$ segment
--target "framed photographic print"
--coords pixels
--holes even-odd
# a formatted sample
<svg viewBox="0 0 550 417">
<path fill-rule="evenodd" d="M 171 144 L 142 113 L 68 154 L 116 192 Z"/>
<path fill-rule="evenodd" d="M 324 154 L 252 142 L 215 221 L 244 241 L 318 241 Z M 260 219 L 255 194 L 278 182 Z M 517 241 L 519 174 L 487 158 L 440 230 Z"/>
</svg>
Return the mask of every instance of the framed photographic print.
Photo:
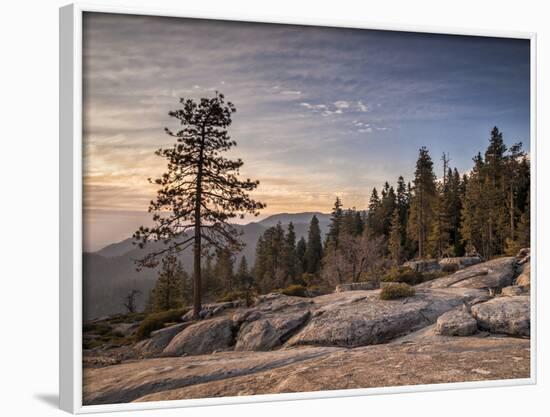
<svg viewBox="0 0 550 417">
<path fill-rule="evenodd" d="M 535 34 L 493 33 L 296 19 L 260 19 L 88 6 L 72 5 L 60 9 L 60 329 L 60 396 L 62 409 L 76 413 L 238 403 L 535 383 L 536 218 L 535 213 Z"/>
</svg>

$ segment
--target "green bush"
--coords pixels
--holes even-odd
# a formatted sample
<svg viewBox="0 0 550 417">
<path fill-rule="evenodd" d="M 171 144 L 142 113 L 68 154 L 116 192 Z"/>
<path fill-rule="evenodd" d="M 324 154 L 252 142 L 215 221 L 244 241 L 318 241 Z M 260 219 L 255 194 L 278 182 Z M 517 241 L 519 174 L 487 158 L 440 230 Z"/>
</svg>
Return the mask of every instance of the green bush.
<svg viewBox="0 0 550 417">
<path fill-rule="evenodd" d="M 290 285 L 281 291 L 284 295 L 290 296 L 305 297 L 307 296 L 307 290 L 305 286 L 296 284 L 292 284 L 294 285 Z"/>
<path fill-rule="evenodd" d="M 219 299 L 218 298 L 218 302 L 228 302 L 246 299 L 247 297 L 247 292 L 245 291 L 232 291 L 224 293 L 224 296 Z"/>
<path fill-rule="evenodd" d="M 411 285 L 415 285 L 423 282 L 423 273 L 413 271 L 411 268 L 405 267 L 393 267 L 382 279 L 382 281 L 387 282 L 405 283 Z"/>
<path fill-rule="evenodd" d="M 182 309 L 176 309 L 157 313 L 153 313 L 147 316 L 140 324 L 136 331 L 136 335 L 135 336 L 138 341 L 148 338 L 153 331 L 163 328 L 166 324 L 170 323 L 174 323 L 181 322 L 181 318 L 189 309 L 184 308 Z"/>
<path fill-rule="evenodd" d="M 318 296 L 332 293 L 333 289 L 332 287 L 323 286 L 319 285 L 315 285 L 307 287 L 306 291 L 306 295 L 310 297 L 314 297 Z"/>
<path fill-rule="evenodd" d="M 380 298 L 383 300 L 390 300 L 407 297 L 414 296 L 415 294 L 415 289 L 409 285 L 405 283 L 392 283 L 383 287 L 380 294 Z"/>
<path fill-rule="evenodd" d="M 448 273 L 443 271 L 439 271 L 437 272 L 432 272 L 424 273 L 422 274 L 422 278 L 423 282 L 429 281 L 449 275 L 448 274 Z"/>
<path fill-rule="evenodd" d="M 299 280 L 300 281 L 307 287 L 315 285 L 318 283 L 318 276 L 317 278 L 314 274 L 308 273 L 303 273 Z"/>
</svg>

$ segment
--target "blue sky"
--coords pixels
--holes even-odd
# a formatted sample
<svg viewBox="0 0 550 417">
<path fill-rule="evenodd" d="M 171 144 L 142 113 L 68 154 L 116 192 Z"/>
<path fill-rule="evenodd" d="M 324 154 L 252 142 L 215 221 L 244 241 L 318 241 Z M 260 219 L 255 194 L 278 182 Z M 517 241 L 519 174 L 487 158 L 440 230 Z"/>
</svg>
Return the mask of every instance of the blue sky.
<svg viewBox="0 0 550 417">
<path fill-rule="evenodd" d="M 329 211 L 337 194 L 347 207 L 365 208 L 372 187 L 380 187 L 385 180 L 394 182 L 399 174 L 410 180 L 419 147 L 428 147 L 440 175 L 442 152 L 450 153 L 451 164 L 463 172 L 470 168 L 473 155 L 485 149 L 491 127 L 496 125 L 503 131 L 506 144 L 521 141 L 529 151 L 530 58 L 528 40 L 522 40 L 215 21 L 119 15 L 91 14 L 84 18 L 85 247 L 90 251 L 128 236 L 147 219 L 146 208 L 155 191 L 145 180 L 161 173 L 166 163 L 152 153 L 160 146 L 170 145 L 170 138 L 163 133 L 163 127 L 175 127 L 166 113 L 177 106 L 179 97 L 200 98 L 219 90 L 238 107 L 230 133 L 239 144 L 231 153 L 246 161 L 241 173 L 262 182 L 254 196 L 268 204 L 263 216 L 280 212 Z"/>
</svg>

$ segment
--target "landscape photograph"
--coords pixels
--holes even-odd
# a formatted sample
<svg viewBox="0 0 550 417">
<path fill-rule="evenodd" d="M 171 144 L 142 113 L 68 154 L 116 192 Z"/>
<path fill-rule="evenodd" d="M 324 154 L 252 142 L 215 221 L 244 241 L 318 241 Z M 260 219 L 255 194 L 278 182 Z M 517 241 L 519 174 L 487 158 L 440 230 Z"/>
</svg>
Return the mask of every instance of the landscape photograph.
<svg viewBox="0 0 550 417">
<path fill-rule="evenodd" d="M 528 39 L 85 12 L 83 18 L 83 164 L 82 403 L 92 405 L 260 395 L 447 384 L 479 381 L 528 380 L 531 376 L 531 59 Z"/>
</svg>

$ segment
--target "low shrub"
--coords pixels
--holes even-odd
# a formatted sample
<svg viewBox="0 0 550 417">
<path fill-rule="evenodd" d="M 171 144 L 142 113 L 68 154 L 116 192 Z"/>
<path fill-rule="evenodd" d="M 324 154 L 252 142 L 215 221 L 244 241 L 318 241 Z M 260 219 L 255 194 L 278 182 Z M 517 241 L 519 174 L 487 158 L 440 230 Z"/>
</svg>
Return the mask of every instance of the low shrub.
<svg viewBox="0 0 550 417">
<path fill-rule="evenodd" d="M 307 289 L 304 285 L 294 284 L 282 289 L 281 293 L 288 296 L 306 297 L 307 295 Z"/>
<path fill-rule="evenodd" d="M 309 287 L 311 286 L 318 285 L 319 283 L 319 279 L 316 275 L 309 273 L 303 273 L 300 278 L 299 280 L 303 286 Z"/>
<path fill-rule="evenodd" d="M 383 287 L 380 293 L 380 298 L 383 300 L 390 300 L 407 297 L 414 296 L 415 294 L 415 289 L 409 285 L 405 283 L 392 283 Z"/>
<path fill-rule="evenodd" d="M 148 338 L 153 331 L 163 328 L 166 324 L 170 323 L 174 323 L 181 322 L 181 317 L 188 311 L 187 307 L 182 309 L 177 309 L 161 312 L 149 314 L 140 324 L 136 331 L 135 338 L 139 341 Z"/>
<path fill-rule="evenodd" d="M 313 285 L 306 288 L 306 295 L 309 297 L 315 297 L 323 295 L 332 293 L 333 289 L 333 288 L 325 286 L 317 285 Z"/>
<path fill-rule="evenodd" d="M 419 272 L 416 272 L 410 268 L 406 267 L 393 267 L 382 279 L 382 281 L 387 282 L 405 283 L 411 285 L 415 285 L 423 282 L 423 274 Z"/>
<path fill-rule="evenodd" d="M 443 271 L 439 271 L 437 272 L 433 272 L 423 273 L 422 276 L 422 281 L 424 282 L 433 280 L 439 278 L 449 275 L 449 273 Z"/>
<path fill-rule="evenodd" d="M 243 300 L 247 298 L 247 291 L 229 291 L 231 292 L 226 292 L 222 297 L 218 299 L 218 302 L 228 302 L 240 300 Z"/>
<path fill-rule="evenodd" d="M 218 302 L 228 302 L 235 301 L 244 300 L 247 306 L 252 306 L 254 299 L 257 294 L 254 290 L 241 290 L 237 291 L 226 292 L 222 298 L 218 299 Z"/>
</svg>

